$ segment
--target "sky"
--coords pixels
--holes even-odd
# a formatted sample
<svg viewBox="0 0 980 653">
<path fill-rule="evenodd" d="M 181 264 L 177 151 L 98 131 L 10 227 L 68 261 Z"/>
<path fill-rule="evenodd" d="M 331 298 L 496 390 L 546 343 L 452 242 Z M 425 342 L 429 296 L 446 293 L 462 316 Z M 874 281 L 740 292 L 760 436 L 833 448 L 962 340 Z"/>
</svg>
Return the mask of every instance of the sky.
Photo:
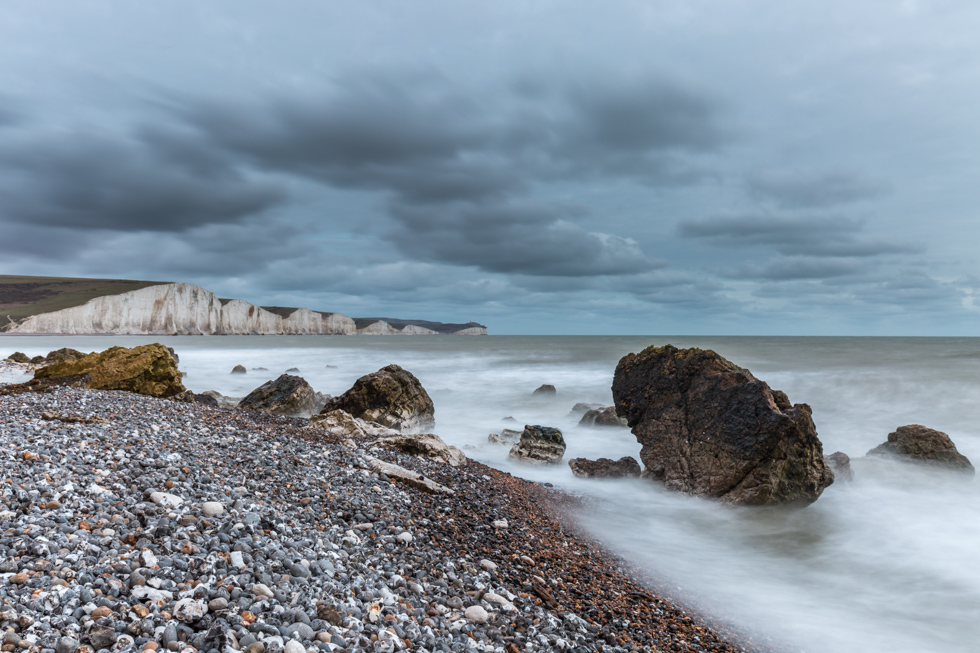
<svg viewBox="0 0 980 653">
<path fill-rule="evenodd" d="M 182 281 L 263 305 L 303 306 L 348 314 L 483 323 L 499 334 L 980 335 L 980 38 L 980 3 L 877 0 L 794 3 L 756 0 L 456 1 L 124 2 L 7 0 L 0 7 L 0 273 Z"/>
</svg>

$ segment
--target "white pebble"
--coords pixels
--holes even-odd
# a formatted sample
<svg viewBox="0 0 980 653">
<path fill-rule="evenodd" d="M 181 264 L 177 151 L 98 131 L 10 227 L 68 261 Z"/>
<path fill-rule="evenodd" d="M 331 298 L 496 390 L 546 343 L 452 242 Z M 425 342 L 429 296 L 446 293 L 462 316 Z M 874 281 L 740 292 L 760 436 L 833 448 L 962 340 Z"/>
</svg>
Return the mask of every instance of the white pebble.
<svg viewBox="0 0 980 653">
<path fill-rule="evenodd" d="M 464 613 L 464 617 L 471 622 L 481 624 L 485 623 L 489 620 L 489 616 L 486 610 L 480 606 L 469 606 Z"/>
</svg>

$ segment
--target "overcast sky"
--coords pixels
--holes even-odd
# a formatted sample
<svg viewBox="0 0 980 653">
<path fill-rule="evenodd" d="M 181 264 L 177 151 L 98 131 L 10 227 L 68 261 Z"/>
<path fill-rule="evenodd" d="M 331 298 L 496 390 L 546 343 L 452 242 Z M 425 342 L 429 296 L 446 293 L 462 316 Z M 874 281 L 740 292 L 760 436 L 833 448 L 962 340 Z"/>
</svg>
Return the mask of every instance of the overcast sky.
<svg viewBox="0 0 980 653">
<path fill-rule="evenodd" d="M 6 0 L 0 8 L 0 273 L 183 281 L 256 303 L 304 306 L 354 315 L 483 322 L 495 333 L 977 335 L 980 330 L 980 3 L 908 0 L 547 2 L 221 1 L 122 2 Z"/>
</svg>

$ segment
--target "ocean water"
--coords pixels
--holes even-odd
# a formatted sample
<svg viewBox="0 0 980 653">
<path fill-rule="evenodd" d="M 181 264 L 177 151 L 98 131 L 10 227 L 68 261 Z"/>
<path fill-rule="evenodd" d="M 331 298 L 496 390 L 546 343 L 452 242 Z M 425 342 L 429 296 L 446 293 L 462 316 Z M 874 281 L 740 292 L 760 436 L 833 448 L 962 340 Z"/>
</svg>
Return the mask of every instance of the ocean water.
<svg viewBox="0 0 980 653">
<path fill-rule="evenodd" d="M 772 637 L 788 650 L 815 653 L 885 652 L 976 652 L 980 643 L 980 481 L 959 481 L 928 470 L 862 457 L 898 426 L 917 422 L 947 432 L 963 454 L 980 464 L 980 339 L 960 338 L 485 337 L 56 337 L 2 336 L 0 356 L 19 350 L 34 356 L 65 345 L 90 352 L 112 346 L 161 341 L 178 351 L 188 388 L 240 396 L 294 366 L 318 391 L 340 395 L 359 376 L 395 362 L 420 378 L 436 404 L 436 432 L 481 462 L 591 498 L 581 516 L 582 523 L 611 549 L 630 557 L 662 582 L 660 588 L 718 618 Z M 535 423 L 561 428 L 568 445 L 566 458 L 638 456 L 639 447 L 628 429 L 581 429 L 569 411 L 576 402 L 612 403 L 610 387 L 616 362 L 626 353 L 665 343 L 711 348 L 799 402 L 809 403 L 826 453 L 841 450 L 851 456 L 856 481 L 831 485 L 816 503 L 802 510 L 738 509 L 668 492 L 645 480 L 591 481 L 575 478 L 566 466 L 530 467 L 508 461 L 506 448 L 487 443 L 488 433 Z M 531 392 L 544 382 L 557 386 L 556 397 L 534 397 Z M 246 376 L 228 373 L 236 363 L 250 368 Z M 500 421 L 511 415 L 518 425 Z"/>
</svg>

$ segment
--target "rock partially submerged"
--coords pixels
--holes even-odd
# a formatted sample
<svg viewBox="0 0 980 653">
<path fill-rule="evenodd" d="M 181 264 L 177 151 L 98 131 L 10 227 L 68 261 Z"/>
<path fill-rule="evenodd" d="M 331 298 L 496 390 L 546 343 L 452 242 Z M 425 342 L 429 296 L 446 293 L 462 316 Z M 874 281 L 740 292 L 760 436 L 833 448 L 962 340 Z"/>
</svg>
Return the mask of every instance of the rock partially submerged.
<svg viewBox="0 0 980 653">
<path fill-rule="evenodd" d="M 391 446 L 409 454 L 438 459 L 443 461 L 454 467 L 466 464 L 467 458 L 461 450 L 454 446 L 447 445 L 437 434 L 401 434 L 382 438 L 378 443 L 387 446 Z"/>
<path fill-rule="evenodd" d="M 275 380 L 266 382 L 247 395 L 238 405 L 238 409 L 253 410 L 266 413 L 298 417 L 308 417 L 314 413 L 320 402 L 314 390 L 303 378 L 287 374 L 283 374 Z"/>
<path fill-rule="evenodd" d="M 231 372 L 231 374 L 247 374 L 247 370 L 243 365 L 239 364 L 239 365 L 234 366 Z"/>
<path fill-rule="evenodd" d="M 413 374 L 397 365 L 388 365 L 380 370 L 359 378 L 348 391 L 327 401 L 320 414 L 325 414 L 340 409 L 353 416 L 404 432 L 419 432 L 434 427 L 434 405 L 421 384 Z"/>
<path fill-rule="evenodd" d="M 533 464 L 557 464 L 561 462 L 566 448 L 562 433 L 559 429 L 537 425 L 526 425 L 518 443 L 510 451 L 508 456 Z"/>
<path fill-rule="evenodd" d="M 68 360 L 44 367 L 36 371 L 32 384 L 38 389 L 48 386 L 65 385 L 71 387 L 112 390 L 123 390 L 156 397 L 171 397 L 186 391 L 181 382 L 182 374 L 177 368 L 177 363 L 166 347 L 156 343 L 132 348 L 114 347 L 99 353 L 88 354 L 76 360 Z"/>
<path fill-rule="evenodd" d="M 585 413 L 579 423 L 579 426 L 590 427 L 626 427 L 627 423 L 626 419 L 618 416 L 614 406 L 601 408 L 591 409 Z"/>
<path fill-rule="evenodd" d="M 535 389 L 532 394 L 535 395 L 542 395 L 547 396 L 556 395 L 556 389 L 554 385 L 544 384 Z"/>
<path fill-rule="evenodd" d="M 889 434 L 886 442 L 868 451 L 868 456 L 885 456 L 910 462 L 914 462 L 971 475 L 975 474 L 974 467 L 967 457 L 958 452 L 955 445 L 946 433 L 916 424 L 899 427 L 896 431 Z"/>
<path fill-rule="evenodd" d="M 838 451 L 824 457 L 825 463 L 834 475 L 835 481 L 849 482 L 853 480 L 853 473 L 850 464 L 850 458 L 845 453 Z"/>
<path fill-rule="evenodd" d="M 569 415 L 573 417 L 578 417 L 582 416 L 590 410 L 603 408 L 603 405 L 598 403 L 591 403 L 579 402 L 574 405 L 570 411 Z"/>
<path fill-rule="evenodd" d="M 15 352 L 7 357 L 6 360 L 17 363 L 28 364 L 31 362 L 31 358 L 25 354 L 21 352 Z"/>
<path fill-rule="evenodd" d="M 640 457 L 646 469 L 644 474 L 664 482 L 665 488 L 732 503 L 753 505 L 814 502 L 834 478 L 827 466 L 807 404 L 788 405 L 789 401 L 775 395 L 768 385 L 711 350 L 681 349 L 669 345 L 622 357 L 617 367 L 612 388 L 618 415 L 624 416 L 642 447 Z"/>
<path fill-rule="evenodd" d="M 641 476 L 641 469 L 639 464 L 633 457 L 627 456 L 615 461 L 607 458 L 600 458 L 594 461 L 584 458 L 575 458 L 568 461 L 569 466 L 575 476 L 586 478 L 614 478 L 637 477 Z"/>
<path fill-rule="evenodd" d="M 491 433 L 488 437 L 488 441 L 493 444 L 511 444 L 516 443 L 520 439 L 522 432 L 510 429 L 502 429 L 500 433 Z"/>
</svg>

